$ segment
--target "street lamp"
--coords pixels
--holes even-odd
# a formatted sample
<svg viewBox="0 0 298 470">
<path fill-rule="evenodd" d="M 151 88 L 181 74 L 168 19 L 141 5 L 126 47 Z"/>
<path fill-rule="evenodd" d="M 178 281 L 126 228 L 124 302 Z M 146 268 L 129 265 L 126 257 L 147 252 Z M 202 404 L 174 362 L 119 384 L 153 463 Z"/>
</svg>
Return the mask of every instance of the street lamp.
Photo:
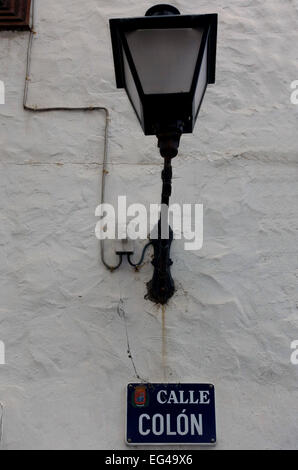
<svg viewBox="0 0 298 470">
<path fill-rule="evenodd" d="M 217 24 L 217 14 L 195 15 L 180 15 L 179 11 L 171 5 L 162 4 L 151 7 L 144 17 L 132 18 L 110 19 L 110 25 L 117 87 L 125 89 L 142 127 L 145 135 L 156 135 L 161 155 L 164 159 L 162 202 L 168 208 L 171 192 L 172 168 L 171 161 L 178 153 L 181 135 L 185 133 L 192 133 L 203 99 L 208 84 L 215 83 Z M 167 211 L 161 214 L 158 229 L 158 240 L 151 240 L 154 247 L 154 255 L 153 259 L 154 273 L 153 279 L 148 283 L 148 298 L 158 303 L 165 304 L 175 291 L 174 283 L 170 271 L 171 264 L 170 251 L 173 235 L 170 227 L 168 237 L 164 238 L 161 233 L 162 217 L 168 217 Z"/>
</svg>

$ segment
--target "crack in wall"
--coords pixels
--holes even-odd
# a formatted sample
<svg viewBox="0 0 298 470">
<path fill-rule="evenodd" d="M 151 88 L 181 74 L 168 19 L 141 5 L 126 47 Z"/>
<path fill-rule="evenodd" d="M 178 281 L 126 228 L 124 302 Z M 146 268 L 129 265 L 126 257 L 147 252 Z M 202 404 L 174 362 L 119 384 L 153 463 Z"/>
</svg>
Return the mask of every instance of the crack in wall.
<svg viewBox="0 0 298 470">
<path fill-rule="evenodd" d="M 128 328 L 125 309 L 124 307 L 124 303 L 123 299 L 120 299 L 117 309 L 117 312 L 119 316 L 123 321 L 125 329 L 126 338 L 127 346 L 127 354 L 132 364 L 136 378 L 145 383 L 149 381 L 148 380 L 141 377 L 137 370 L 135 362 L 132 353 L 130 343 Z"/>
</svg>

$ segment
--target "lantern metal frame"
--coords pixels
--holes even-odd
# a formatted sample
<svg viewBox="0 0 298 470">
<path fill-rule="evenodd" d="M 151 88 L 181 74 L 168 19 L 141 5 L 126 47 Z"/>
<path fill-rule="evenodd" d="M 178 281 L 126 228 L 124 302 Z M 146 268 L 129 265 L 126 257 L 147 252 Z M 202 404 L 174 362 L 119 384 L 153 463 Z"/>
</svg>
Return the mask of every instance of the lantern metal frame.
<svg viewBox="0 0 298 470">
<path fill-rule="evenodd" d="M 192 133 L 205 93 L 208 84 L 215 83 L 217 30 L 217 14 L 195 15 L 186 15 L 172 14 L 174 15 L 149 16 L 134 18 L 110 19 L 110 25 L 116 80 L 117 88 L 126 88 L 123 53 L 125 53 L 137 90 L 142 106 L 142 116 L 139 115 L 131 98 L 128 93 L 129 98 L 144 131 L 145 135 L 156 135 L 164 129 L 170 122 L 177 121 L 182 122 L 182 133 Z M 203 34 L 191 86 L 189 92 L 157 94 L 145 94 L 126 38 L 124 33 L 140 29 L 173 29 L 176 28 L 203 28 Z M 197 110 L 194 109 L 194 98 L 204 52 L 208 46 L 207 82 Z"/>
</svg>

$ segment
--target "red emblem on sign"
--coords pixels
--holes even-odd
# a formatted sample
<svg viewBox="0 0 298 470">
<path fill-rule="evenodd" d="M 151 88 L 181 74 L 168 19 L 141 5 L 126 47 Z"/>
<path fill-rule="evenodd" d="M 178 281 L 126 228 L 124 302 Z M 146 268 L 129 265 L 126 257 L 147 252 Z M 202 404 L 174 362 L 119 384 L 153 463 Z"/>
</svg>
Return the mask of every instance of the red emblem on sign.
<svg viewBox="0 0 298 470">
<path fill-rule="evenodd" d="M 144 386 L 139 386 L 135 388 L 134 397 L 134 402 L 136 406 L 141 406 L 139 407 L 145 406 L 146 402 L 147 394 L 146 387 Z"/>
</svg>

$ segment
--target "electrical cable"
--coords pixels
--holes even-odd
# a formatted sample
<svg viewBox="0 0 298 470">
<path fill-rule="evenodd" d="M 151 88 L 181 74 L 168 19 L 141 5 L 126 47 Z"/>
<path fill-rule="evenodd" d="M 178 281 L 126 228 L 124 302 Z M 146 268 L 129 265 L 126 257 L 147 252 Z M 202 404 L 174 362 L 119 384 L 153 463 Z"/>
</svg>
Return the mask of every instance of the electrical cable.
<svg viewBox="0 0 298 470">
<path fill-rule="evenodd" d="M 60 111 L 85 112 L 90 112 L 99 111 L 105 113 L 104 151 L 102 167 L 101 190 L 100 205 L 104 204 L 105 200 L 106 174 L 107 174 L 108 147 L 109 127 L 110 118 L 109 111 L 106 107 L 100 106 L 66 107 L 62 106 L 56 107 L 40 107 L 28 105 L 28 91 L 30 78 L 32 49 L 34 35 L 36 34 L 35 27 L 35 0 L 31 0 L 31 22 L 28 45 L 26 63 L 26 73 L 23 100 L 23 108 L 27 111 L 37 113 Z M 113 266 L 107 263 L 105 259 L 104 246 L 104 240 L 99 240 L 101 262 L 108 270 L 112 272 L 118 269 L 121 265 L 123 261 L 123 255 L 119 255 L 119 260 L 118 264 Z M 142 264 L 147 249 L 152 243 L 150 242 L 144 247 L 141 259 L 139 263 L 135 264 L 131 261 L 130 256 L 132 255 L 127 255 L 128 261 L 131 266 L 136 267 L 140 266 Z"/>
<path fill-rule="evenodd" d="M 105 107 L 101 106 L 77 107 L 43 107 L 31 106 L 27 104 L 28 96 L 28 89 L 30 78 L 33 38 L 36 33 L 35 30 L 35 0 L 32 0 L 31 5 L 31 23 L 28 43 L 26 65 L 26 73 L 24 89 L 23 103 L 23 107 L 26 111 L 39 113 L 59 111 L 90 112 L 99 111 L 105 113 L 105 124 L 104 147 L 104 151 L 102 168 L 101 193 L 101 199 L 100 204 L 103 204 L 105 200 L 105 177 L 107 173 L 106 166 L 107 168 L 108 146 L 109 125 L 110 119 L 109 110 Z M 105 260 L 104 245 L 103 240 L 99 240 L 100 252 L 101 260 L 105 267 L 112 272 L 116 269 L 118 269 L 122 263 L 122 258 L 121 256 L 118 265 L 114 266 L 109 265 Z"/>
<path fill-rule="evenodd" d="M 143 263 L 145 255 L 147 250 L 153 244 L 150 240 L 149 244 L 148 242 L 143 249 L 142 255 L 140 260 L 139 262 L 135 264 L 131 261 L 131 256 L 133 255 L 127 254 L 128 263 L 133 267 L 138 268 Z"/>
</svg>

